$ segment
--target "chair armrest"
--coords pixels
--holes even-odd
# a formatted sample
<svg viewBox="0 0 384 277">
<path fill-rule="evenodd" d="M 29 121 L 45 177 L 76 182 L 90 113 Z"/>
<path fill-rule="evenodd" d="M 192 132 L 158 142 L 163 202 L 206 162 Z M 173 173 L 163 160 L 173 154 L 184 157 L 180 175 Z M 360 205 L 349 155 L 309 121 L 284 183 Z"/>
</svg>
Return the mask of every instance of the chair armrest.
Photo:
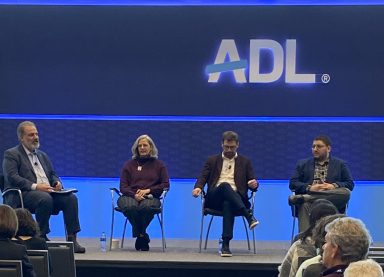
<svg viewBox="0 0 384 277">
<path fill-rule="evenodd" d="M 119 197 L 123 195 L 122 194 L 117 188 L 112 188 L 114 187 L 110 188 L 109 189 L 111 193 L 111 197 L 112 207 L 113 210 L 116 206 L 117 208 L 117 203 L 115 201 L 115 195 L 117 194 Z"/>
<path fill-rule="evenodd" d="M 114 187 L 110 188 L 109 188 L 112 194 L 114 192 L 120 196 L 122 196 L 122 193 L 116 188 L 112 188 Z"/>
<path fill-rule="evenodd" d="M 2 194 L 3 197 L 10 193 L 17 193 L 19 197 L 21 205 L 21 209 L 22 207 L 24 210 L 24 205 L 22 193 L 20 189 L 12 188 L 8 188 L 10 189 L 6 189 Z"/>
<path fill-rule="evenodd" d="M 160 197 L 160 199 L 165 199 L 166 196 L 169 190 L 168 189 L 164 189 Z"/>
</svg>

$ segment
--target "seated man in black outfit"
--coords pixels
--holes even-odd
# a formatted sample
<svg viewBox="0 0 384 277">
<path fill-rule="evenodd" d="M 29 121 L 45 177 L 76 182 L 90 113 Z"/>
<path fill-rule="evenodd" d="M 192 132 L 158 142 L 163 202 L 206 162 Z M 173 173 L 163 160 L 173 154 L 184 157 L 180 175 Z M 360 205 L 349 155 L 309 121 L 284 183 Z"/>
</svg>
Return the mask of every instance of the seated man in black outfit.
<svg viewBox="0 0 384 277">
<path fill-rule="evenodd" d="M 53 192 L 62 190 L 63 186 L 59 178 L 55 172 L 52 164 L 47 154 L 39 150 L 40 143 L 37 129 L 35 123 L 28 121 L 24 121 L 18 125 L 17 133 L 20 143 L 19 145 L 5 151 L 3 165 L 3 171 L 5 183 L 5 189 L 14 188 L 21 189 L 25 208 L 36 214 L 36 221 L 38 222 L 42 237 L 48 240 L 46 235 L 50 232 L 49 225 L 49 220 L 51 215 L 56 211 L 63 211 L 67 234 L 67 240 L 74 242 L 74 249 L 76 253 L 84 253 L 86 249 L 77 243 L 76 234 L 80 231 L 80 227 L 78 215 L 78 201 L 76 196 L 72 193 L 59 194 Z M 17 195 L 9 194 L 5 200 L 6 203 L 13 207 L 19 206 L 19 200 Z"/>
<path fill-rule="evenodd" d="M 223 213 L 223 228 L 222 237 L 223 243 L 221 251 L 221 256 L 226 257 L 232 256 L 229 246 L 229 242 L 233 236 L 234 216 L 239 213 L 246 218 L 249 224 L 249 228 L 252 229 L 259 223 L 249 211 L 250 205 L 247 195 L 248 188 L 254 190 L 258 188 L 258 183 L 255 179 L 252 167 L 251 161 L 245 157 L 236 153 L 239 146 L 239 139 L 237 133 L 230 131 L 225 131 L 222 137 L 222 144 L 223 152 L 217 155 L 212 156 L 207 159 L 201 174 L 197 180 L 192 193 L 193 197 L 198 197 L 201 193 L 205 185 L 208 184 L 208 188 L 206 202 L 206 207 L 222 211 Z"/>
</svg>

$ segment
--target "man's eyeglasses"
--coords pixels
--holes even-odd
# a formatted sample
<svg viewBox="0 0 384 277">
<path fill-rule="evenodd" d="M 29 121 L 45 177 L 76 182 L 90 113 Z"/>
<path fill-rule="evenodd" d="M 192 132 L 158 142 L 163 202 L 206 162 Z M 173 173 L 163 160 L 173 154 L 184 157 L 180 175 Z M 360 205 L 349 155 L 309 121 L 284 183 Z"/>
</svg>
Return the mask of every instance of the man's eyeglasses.
<svg viewBox="0 0 384 277">
<path fill-rule="evenodd" d="M 317 149 L 315 148 L 320 149 L 326 147 L 326 145 L 324 145 L 314 144 L 313 146 L 312 144 L 312 149 Z"/>
<path fill-rule="evenodd" d="M 236 150 L 238 146 L 237 145 L 231 146 L 227 145 L 223 145 L 223 148 L 226 150 Z"/>
</svg>

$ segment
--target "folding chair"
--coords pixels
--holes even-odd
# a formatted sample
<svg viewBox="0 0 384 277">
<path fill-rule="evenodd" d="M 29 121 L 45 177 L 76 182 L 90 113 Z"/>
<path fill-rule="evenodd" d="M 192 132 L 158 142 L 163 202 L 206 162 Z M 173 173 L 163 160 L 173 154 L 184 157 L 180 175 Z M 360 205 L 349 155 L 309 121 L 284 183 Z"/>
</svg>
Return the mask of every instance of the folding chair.
<svg viewBox="0 0 384 277">
<path fill-rule="evenodd" d="M 159 209 L 154 210 L 154 211 L 158 219 L 160 225 L 162 238 L 162 248 L 163 252 L 165 252 L 166 244 L 164 233 L 164 216 L 163 209 L 167 192 L 169 191 L 167 190 L 163 190 L 162 195 L 161 193 L 160 200 L 161 204 Z M 110 188 L 112 204 L 112 217 L 111 228 L 110 237 L 109 250 L 111 250 L 112 245 L 112 241 L 114 229 L 114 221 L 115 211 L 120 212 L 118 213 L 123 213 L 123 212 L 117 205 L 117 201 L 115 201 L 115 195 L 120 196 L 118 197 L 122 196 L 122 193 L 116 188 Z M 123 248 L 125 236 L 126 228 L 128 220 L 128 218 L 125 218 L 124 228 L 123 231 L 121 244 L 121 248 Z"/>
<path fill-rule="evenodd" d="M 222 211 L 220 211 L 205 207 L 206 196 L 206 192 L 203 190 L 201 194 L 201 205 L 202 209 L 201 226 L 200 234 L 199 247 L 199 253 L 201 252 L 202 240 L 203 233 L 204 217 L 208 215 L 212 216 L 211 217 L 208 226 L 205 239 L 204 250 L 208 249 L 207 248 L 208 237 L 213 219 L 216 216 L 221 216 L 222 218 L 223 214 Z M 248 248 L 249 252 L 251 250 L 248 231 L 248 225 L 243 215 L 237 214 L 236 217 L 241 216 L 242 216 L 242 219 L 244 226 L 247 239 Z M 251 194 L 248 198 L 248 200 L 251 200 L 251 206 L 249 210 L 253 215 L 254 210 L 256 191 L 258 190 L 251 190 Z M 255 234 L 254 228 L 252 231 L 253 243 L 253 249 L 254 254 L 256 253 Z"/>
</svg>

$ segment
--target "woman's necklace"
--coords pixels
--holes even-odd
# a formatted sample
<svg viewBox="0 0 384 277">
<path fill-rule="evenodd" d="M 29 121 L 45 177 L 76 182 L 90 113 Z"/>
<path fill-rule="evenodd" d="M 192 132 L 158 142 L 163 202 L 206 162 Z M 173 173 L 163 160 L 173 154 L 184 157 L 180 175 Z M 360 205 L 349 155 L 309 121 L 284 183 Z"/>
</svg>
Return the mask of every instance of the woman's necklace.
<svg viewBox="0 0 384 277">
<path fill-rule="evenodd" d="M 143 167 L 145 163 L 144 162 L 141 166 L 137 160 L 137 169 L 138 171 L 142 171 Z"/>
<path fill-rule="evenodd" d="M 148 159 L 144 159 L 140 160 L 142 161 L 142 164 L 139 163 L 140 159 L 138 159 L 137 161 L 136 159 L 137 167 L 137 171 L 142 171 L 144 166 L 148 161 Z"/>
</svg>

